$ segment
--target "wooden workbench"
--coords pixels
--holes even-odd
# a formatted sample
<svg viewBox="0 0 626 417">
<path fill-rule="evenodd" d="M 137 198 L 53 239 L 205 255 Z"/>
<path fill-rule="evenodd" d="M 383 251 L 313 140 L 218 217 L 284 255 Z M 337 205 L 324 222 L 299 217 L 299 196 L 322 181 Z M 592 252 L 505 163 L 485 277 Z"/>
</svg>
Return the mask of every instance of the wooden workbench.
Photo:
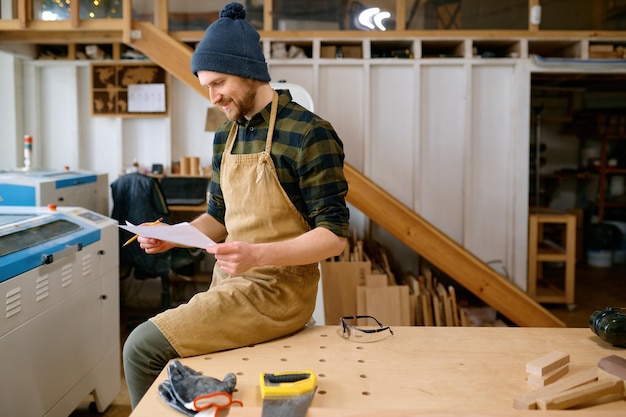
<svg viewBox="0 0 626 417">
<path fill-rule="evenodd" d="M 614 354 L 626 357 L 626 350 L 613 347 L 594 335 L 590 329 L 493 327 L 489 328 L 443 327 L 393 327 L 395 335 L 374 343 L 354 343 L 339 336 L 337 326 L 321 326 L 307 329 L 289 337 L 250 347 L 183 359 L 183 363 L 204 374 L 222 379 L 227 372 L 236 373 L 238 380 L 233 398 L 243 401 L 244 407 L 230 407 L 229 416 L 261 416 L 261 402 L 258 379 L 261 372 L 282 372 L 311 369 L 318 377 L 318 389 L 307 416 L 461 416 L 516 416 L 523 415 L 562 416 L 626 416 L 626 400 L 616 398 L 579 410 L 546 412 L 535 410 L 522 411 L 513 409 L 513 399 L 534 389 L 526 382 L 525 363 L 556 350 L 570 354 L 570 375 L 596 366 L 599 359 Z M 168 377 L 164 370 L 130 417 L 182 416 L 158 397 L 157 384 Z"/>
</svg>

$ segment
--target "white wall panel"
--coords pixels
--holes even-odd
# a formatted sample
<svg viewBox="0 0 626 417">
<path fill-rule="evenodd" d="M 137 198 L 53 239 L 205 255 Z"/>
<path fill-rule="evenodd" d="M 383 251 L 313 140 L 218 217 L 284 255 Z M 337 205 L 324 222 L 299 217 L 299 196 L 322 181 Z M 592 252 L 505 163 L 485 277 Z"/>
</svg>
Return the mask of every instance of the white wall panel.
<svg viewBox="0 0 626 417">
<path fill-rule="evenodd" d="M 344 143 L 344 149 L 346 156 L 346 161 L 352 165 L 358 170 L 363 170 L 364 154 L 364 110 L 365 102 L 364 87 L 366 83 L 365 76 L 365 71 L 362 65 L 336 65 L 324 65 L 319 68 L 320 87 L 318 98 L 315 104 L 316 113 L 331 123 Z"/>
<path fill-rule="evenodd" d="M 472 67 L 471 104 L 471 134 L 470 145 L 466 157 L 469 165 L 466 185 L 465 222 L 464 245 L 485 262 L 498 261 L 492 266 L 501 273 L 503 264 L 509 270 L 507 251 L 510 245 L 513 224 L 512 207 L 514 165 L 512 148 L 513 142 L 511 123 L 511 109 L 513 100 L 514 66 L 498 66 L 476 65 Z"/>
<path fill-rule="evenodd" d="M 151 119 L 131 118 L 129 119 L 124 119 L 122 125 L 123 166 L 126 168 L 132 165 L 135 159 L 141 166 L 149 169 L 153 163 L 160 163 L 168 166 L 171 159 L 170 144 L 170 123 L 169 118 L 153 118 Z"/>
<path fill-rule="evenodd" d="M 466 71 L 464 65 L 425 65 L 421 67 L 420 92 L 420 138 L 418 188 L 416 211 L 435 226 L 457 242 L 462 243 L 463 221 L 463 197 L 465 193 L 463 181 L 465 160 L 463 155 L 466 151 L 464 141 L 466 125 L 465 109 L 466 89 Z"/>
<path fill-rule="evenodd" d="M 415 114 L 414 98 L 415 72 L 413 65 L 399 66 L 372 66 L 370 70 L 370 112 L 371 116 L 368 121 L 369 135 L 368 175 L 376 183 L 404 204 L 411 208 L 413 202 L 414 154 L 414 136 L 417 125 Z"/>
<path fill-rule="evenodd" d="M 78 75 L 76 66 L 71 63 L 65 65 L 41 66 L 37 68 L 40 78 L 39 92 L 40 96 L 40 109 L 41 115 L 40 122 L 39 137 L 34 136 L 34 140 L 40 141 L 40 158 L 41 168 L 58 169 L 68 166 L 72 169 L 79 169 L 78 110 Z"/>
<path fill-rule="evenodd" d="M 314 68 L 311 64 L 303 65 L 288 65 L 274 64 L 269 66 L 269 69 L 272 83 L 277 83 L 282 80 L 288 83 L 299 85 L 309 92 L 315 102 L 317 86 L 315 82 L 314 72 Z"/>
</svg>

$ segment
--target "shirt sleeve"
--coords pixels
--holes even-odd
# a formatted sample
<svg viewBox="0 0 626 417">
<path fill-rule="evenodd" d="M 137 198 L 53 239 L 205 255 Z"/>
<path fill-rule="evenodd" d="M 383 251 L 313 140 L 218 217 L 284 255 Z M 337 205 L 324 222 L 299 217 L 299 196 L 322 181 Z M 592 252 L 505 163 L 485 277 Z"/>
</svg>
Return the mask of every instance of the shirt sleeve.
<svg viewBox="0 0 626 417">
<path fill-rule="evenodd" d="M 349 211 L 346 205 L 346 198 L 348 187 L 343 170 L 344 159 L 343 144 L 330 124 L 321 118 L 316 118 L 310 130 L 303 132 L 302 148 L 297 161 L 299 184 L 302 196 L 305 201 L 310 222 L 315 227 L 323 227 L 342 237 L 349 237 Z"/>
</svg>

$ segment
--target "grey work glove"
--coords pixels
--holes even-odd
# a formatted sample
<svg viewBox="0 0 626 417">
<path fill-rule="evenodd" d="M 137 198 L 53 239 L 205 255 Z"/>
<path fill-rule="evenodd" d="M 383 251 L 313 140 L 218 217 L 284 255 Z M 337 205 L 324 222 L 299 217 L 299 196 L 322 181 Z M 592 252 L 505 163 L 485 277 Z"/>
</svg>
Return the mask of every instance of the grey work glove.
<svg viewBox="0 0 626 417">
<path fill-rule="evenodd" d="M 174 393 L 173 388 L 169 380 L 165 380 L 158 386 L 158 390 L 159 394 L 163 399 L 166 402 L 173 408 L 178 411 L 190 417 L 194 417 L 197 413 L 196 411 L 186 408 L 177 398 Z"/>
<path fill-rule="evenodd" d="M 177 410 L 189 416 L 193 416 L 197 413 L 194 407 L 194 399 L 204 395 L 219 392 L 233 393 L 236 383 L 236 377 L 234 373 L 229 373 L 225 376 L 223 382 L 217 379 L 209 376 L 205 376 L 198 372 L 184 365 L 177 360 L 173 360 L 168 366 L 168 373 L 169 379 L 159 385 L 159 394 L 168 404 Z"/>
</svg>

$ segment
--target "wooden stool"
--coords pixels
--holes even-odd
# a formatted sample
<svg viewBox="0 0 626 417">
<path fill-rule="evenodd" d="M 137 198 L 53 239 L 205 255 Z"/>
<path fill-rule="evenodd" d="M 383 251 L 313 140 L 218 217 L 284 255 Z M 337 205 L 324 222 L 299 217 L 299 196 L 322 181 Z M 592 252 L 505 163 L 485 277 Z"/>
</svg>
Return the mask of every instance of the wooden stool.
<svg viewBox="0 0 626 417">
<path fill-rule="evenodd" d="M 530 297 L 541 303 L 566 303 L 570 310 L 574 310 L 575 266 L 576 240 L 576 216 L 572 214 L 565 214 L 550 212 L 530 213 L 529 219 L 528 254 L 528 293 Z M 537 281 L 541 278 L 543 270 L 541 262 L 565 262 L 565 274 L 563 286 L 552 285 L 537 287 Z M 564 231 L 560 244 L 550 244 L 544 240 L 544 228 L 545 224 L 560 224 Z"/>
</svg>

